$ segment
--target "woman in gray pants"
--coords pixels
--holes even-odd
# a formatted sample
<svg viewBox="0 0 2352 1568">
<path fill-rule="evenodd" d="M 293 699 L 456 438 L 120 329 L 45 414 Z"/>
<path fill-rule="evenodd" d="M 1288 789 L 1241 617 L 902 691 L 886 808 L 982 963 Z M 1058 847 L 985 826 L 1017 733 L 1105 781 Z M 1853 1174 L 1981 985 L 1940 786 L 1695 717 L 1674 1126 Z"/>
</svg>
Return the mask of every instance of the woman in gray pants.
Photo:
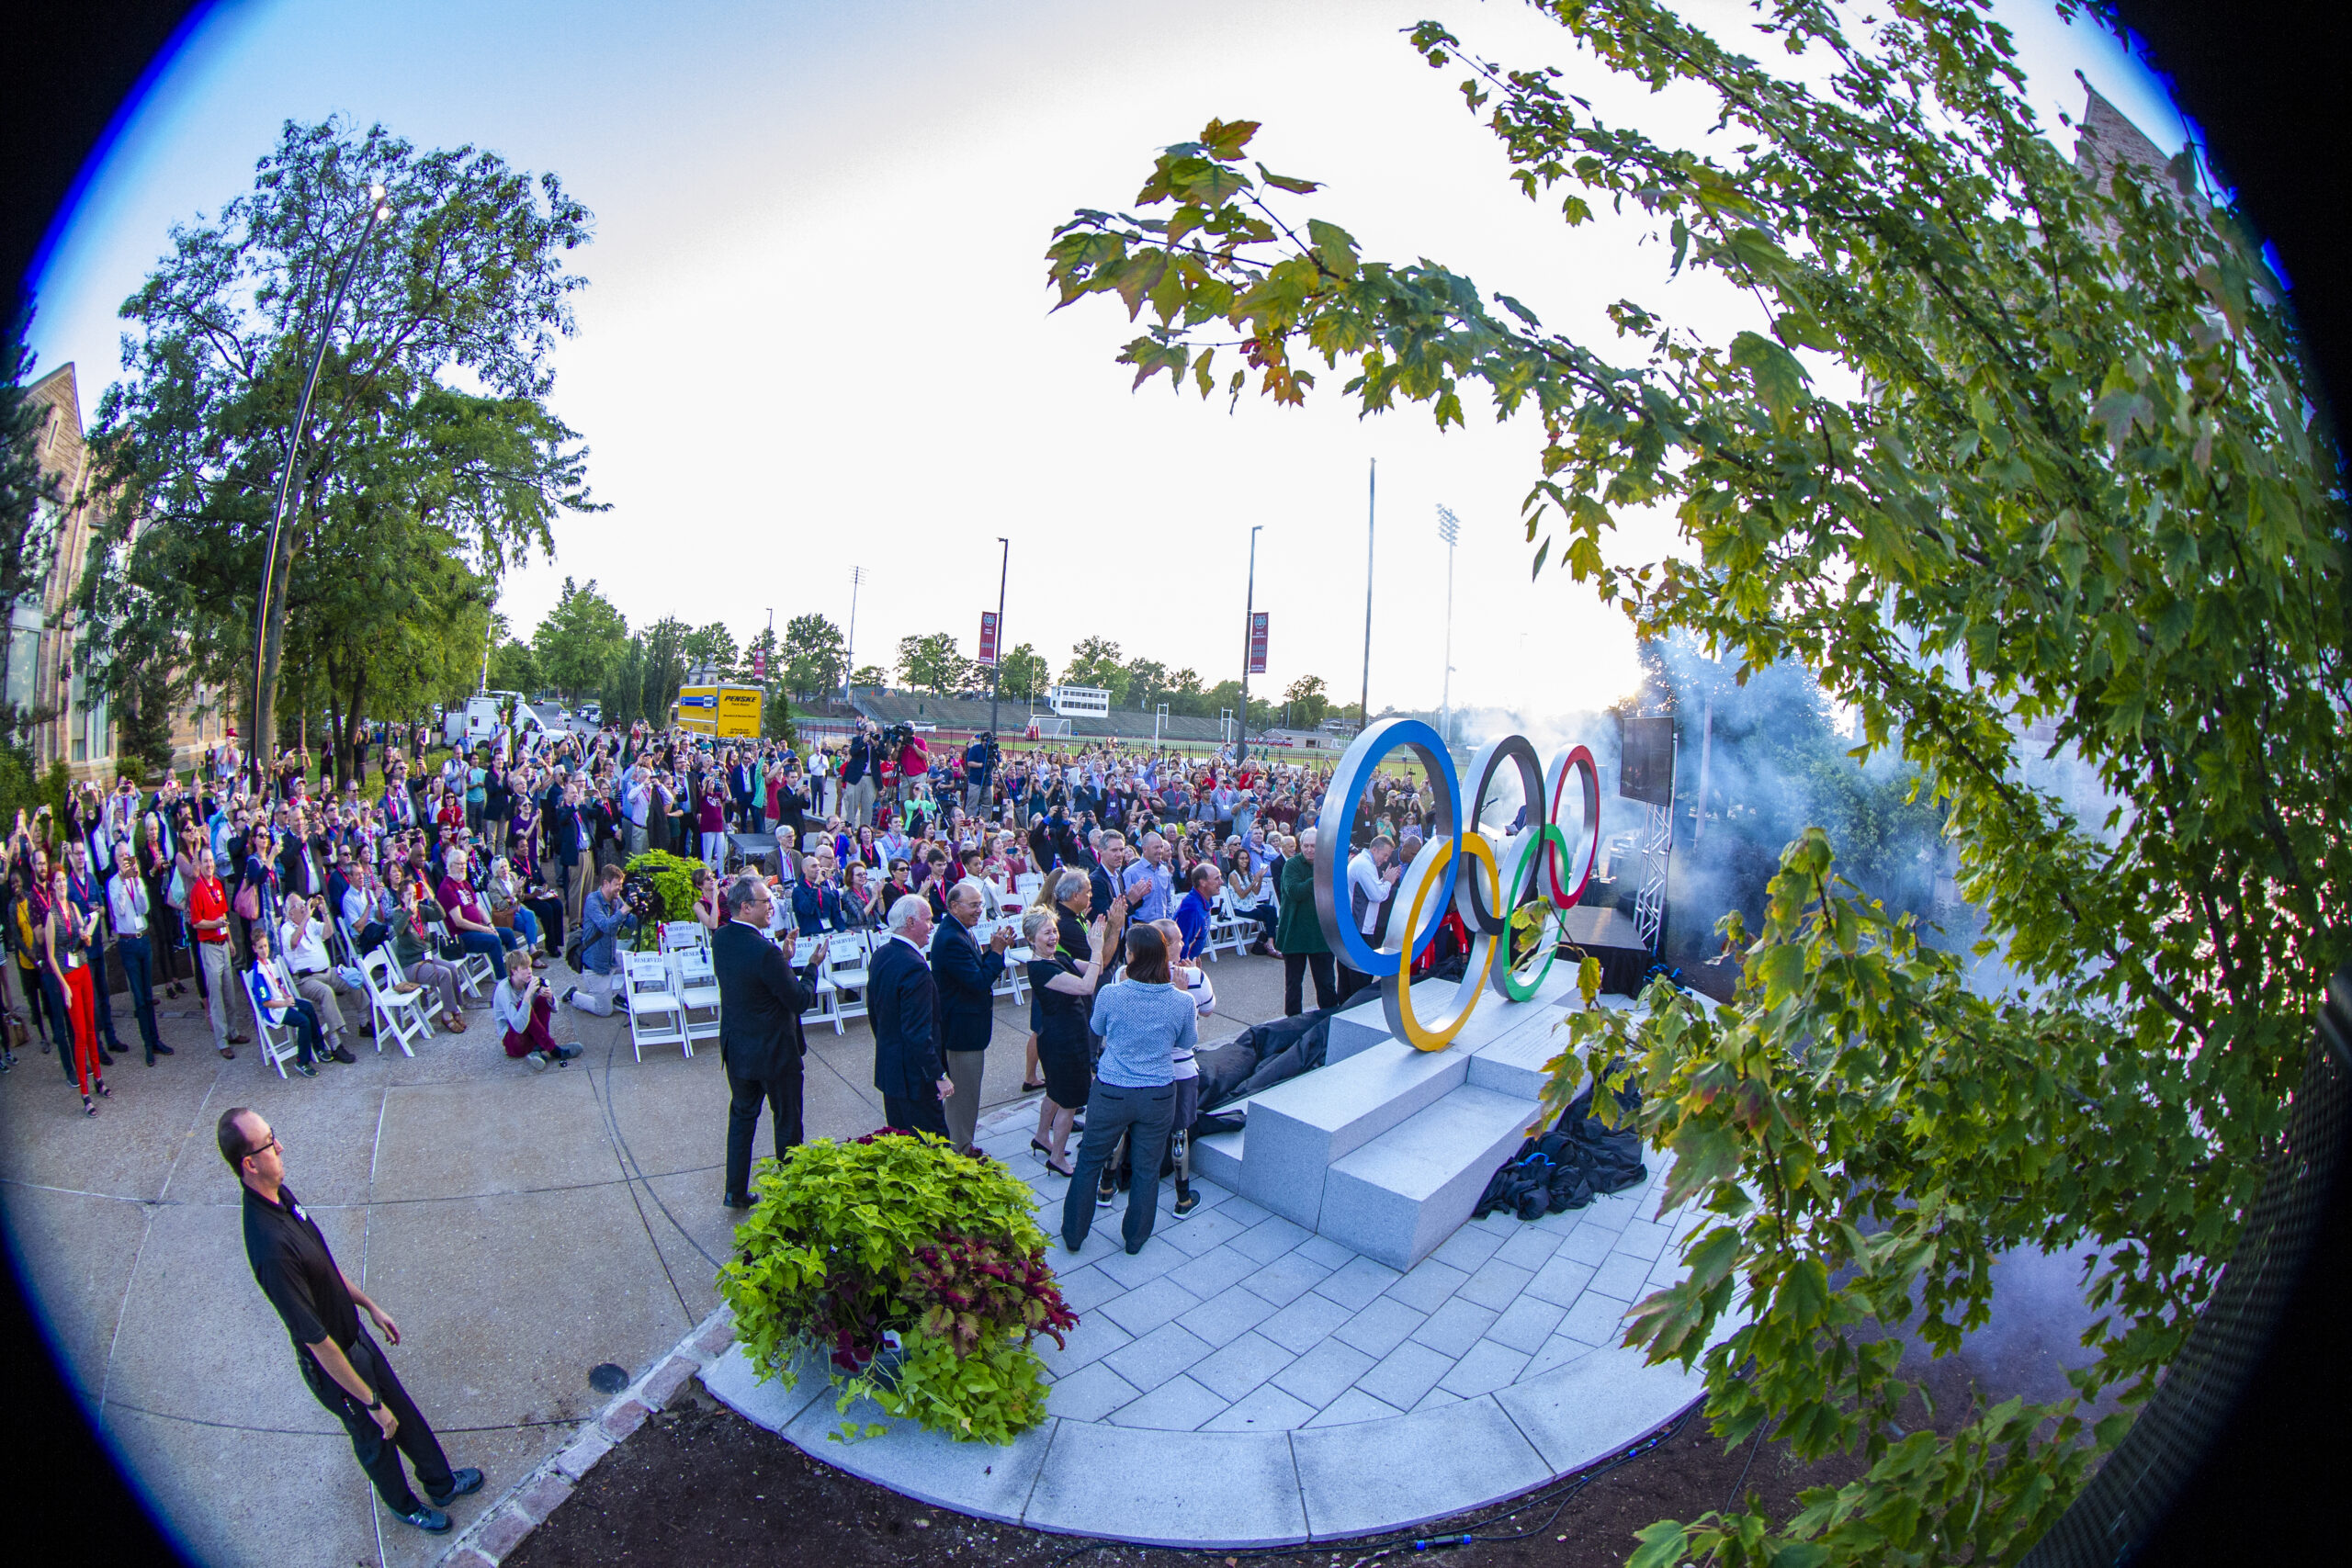
<svg viewBox="0 0 2352 1568">
<path fill-rule="evenodd" d="M 1086 1122 L 1061 1221 L 1064 1244 L 1072 1254 L 1082 1249 L 1097 1202 L 1096 1183 L 1123 1134 L 1130 1136 L 1132 1174 L 1123 1230 L 1127 1253 L 1138 1253 L 1148 1239 L 1155 1217 L 1159 1172 L 1172 1126 L 1176 1092 L 1173 1085 L 1175 1055 L 1197 1045 L 1195 1006 L 1188 995 L 1173 987 L 1167 942 L 1151 925 L 1129 928 L 1126 979 L 1098 990 L 1091 1015 L 1092 1029 L 1104 1039 L 1088 1103 Z"/>
</svg>

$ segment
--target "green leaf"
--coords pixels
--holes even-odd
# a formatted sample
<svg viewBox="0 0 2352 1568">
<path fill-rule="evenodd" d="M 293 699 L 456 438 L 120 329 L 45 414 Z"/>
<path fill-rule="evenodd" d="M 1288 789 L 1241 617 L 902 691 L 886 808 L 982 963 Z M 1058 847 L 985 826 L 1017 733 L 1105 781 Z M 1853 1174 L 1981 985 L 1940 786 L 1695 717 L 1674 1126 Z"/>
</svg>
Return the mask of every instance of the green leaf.
<svg viewBox="0 0 2352 1568">
<path fill-rule="evenodd" d="M 1636 1531 L 1636 1539 L 1642 1543 L 1627 1560 L 1626 1568 L 1680 1568 L 1687 1548 L 1688 1537 L 1685 1528 L 1677 1521 L 1660 1520 Z"/>
<path fill-rule="evenodd" d="M 1260 164 L 1254 165 L 1261 180 L 1268 185 L 1291 193 L 1304 195 L 1312 194 L 1321 188 L 1320 183 L 1312 180 L 1275 175 Z"/>
<path fill-rule="evenodd" d="M 1224 161 L 1235 161 L 1241 157 L 1243 149 L 1260 128 L 1260 122 L 1249 120 L 1230 122 L 1212 119 L 1202 132 L 1200 140 L 1210 156 Z"/>
<path fill-rule="evenodd" d="M 1734 339 L 1731 351 L 1731 363 L 1747 371 L 1758 397 L 1771 412 L 1777 423 L 1784 424 L 1804 401 L 1806 376 L 1803 367 L 1788 350 L 1757 333 L 1744 331 Z"/>
<path fill-rule="evenodd" d="M 1317 259 L 1325 270 L 1342 278 L 1353 278 L 1357 274 L 1358 255 L 1352 237 L 1337 226 L 1317 219 L 1311 219 L 1307 225 L 1310 243 Z"/>
</svg>

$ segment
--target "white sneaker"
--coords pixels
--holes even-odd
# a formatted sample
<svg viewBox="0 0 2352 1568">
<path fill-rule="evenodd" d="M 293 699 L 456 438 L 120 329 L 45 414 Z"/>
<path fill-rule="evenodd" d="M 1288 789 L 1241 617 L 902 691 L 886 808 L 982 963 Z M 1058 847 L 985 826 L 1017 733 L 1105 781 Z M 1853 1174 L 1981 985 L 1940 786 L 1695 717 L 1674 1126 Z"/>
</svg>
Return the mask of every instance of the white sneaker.
<svg viewBox="0 0 2352 1568">
<path fill-rule="evenodd" d="M 548 1066 L 548 1056 L 542 1052 L 534 1051 L 527 1054 L 525 1059 L 535 1073 L 545 1071 Z"/>
</svg>

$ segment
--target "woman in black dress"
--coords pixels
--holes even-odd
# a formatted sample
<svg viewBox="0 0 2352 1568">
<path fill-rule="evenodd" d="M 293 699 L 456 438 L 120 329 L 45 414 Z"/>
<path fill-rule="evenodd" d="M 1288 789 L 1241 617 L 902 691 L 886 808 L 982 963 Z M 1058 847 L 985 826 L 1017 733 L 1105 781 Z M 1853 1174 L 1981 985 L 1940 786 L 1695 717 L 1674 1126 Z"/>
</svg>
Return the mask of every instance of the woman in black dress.
<svg viewBox="0 0 2352 1568">
<path fill-rule="evenodd" d="M 1090 1014 L 1102 967 L 1096 955 L 1109 949 L 1108 918 L 1095 921 L 1091 932 L 1090 955 L 1082 966 L 1057 948 L 1057 911 L 1049 908 L 1032 908 L 1023 918 L 1023 931 L 1033 956 L 1026 976 L 1039 1000 L 1038 1057 L 1046 1089 L 1032 1148 L 1043 1155 L 1047 1168 L 1064 1178 L 1073 1175 L 1065 1148 L 1077 1112 L 1087 1101 L 1091 1080 Z"/>
</svg>

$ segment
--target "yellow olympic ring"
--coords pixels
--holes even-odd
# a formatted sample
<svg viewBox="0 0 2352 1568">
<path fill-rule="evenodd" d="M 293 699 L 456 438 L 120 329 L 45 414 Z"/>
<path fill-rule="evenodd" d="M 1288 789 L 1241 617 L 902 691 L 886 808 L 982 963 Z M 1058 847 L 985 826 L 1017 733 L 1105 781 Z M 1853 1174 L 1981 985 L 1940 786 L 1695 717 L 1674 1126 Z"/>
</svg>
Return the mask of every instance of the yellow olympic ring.
<svg viewBox="0 0 2352 1568">
<path fill-rule="evenodd" d="M 1455 1005 L 1451 1017 L 1425 1024 L 1414 1015 L 1409 997 L 1411 963 L 1409 953 L 1401 955 L 1396 974 L 1381 980 L 1384 1012 L 1392 1033 L 1424 1053 L 1445 1049 L 1464 1028 L 1488 984 L 1495 955 L 1495 939 L 1480 931 L 1468 916 L 1470 878 L 1458 876 L 1453 879 L 1454 905 L 1473 931 L 1469 962 L 1455 996 Z M 1423 903 L 1430 888 L 1439 885 L 1453 855 L 1452 842 L 1442 839 L 1435 841 L 1437 857 L 1417 888 L 1403 929 L 1409 933 L 1419 931 Z M 1481 834 L 1472 832 L 1462 835 L 1463 853 L 1483 868 L 1491 908 L 1502 902 L 1501 876 L 1495 854 Z"/>
</svg>

